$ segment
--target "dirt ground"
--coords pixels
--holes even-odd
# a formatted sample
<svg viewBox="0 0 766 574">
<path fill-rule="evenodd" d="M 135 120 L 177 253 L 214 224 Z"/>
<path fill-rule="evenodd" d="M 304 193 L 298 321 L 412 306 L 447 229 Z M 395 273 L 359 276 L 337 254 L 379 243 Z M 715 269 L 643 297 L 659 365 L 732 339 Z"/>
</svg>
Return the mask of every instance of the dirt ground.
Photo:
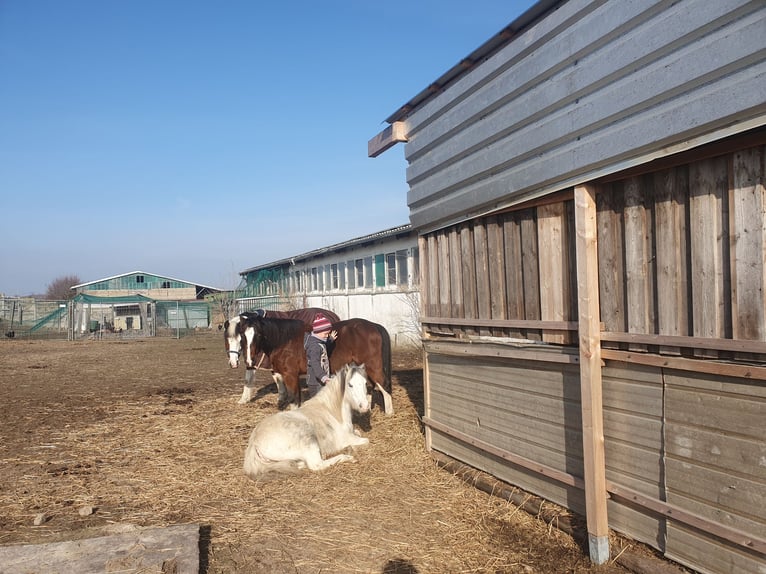
<svg viewBox="0 0 766 574">
<path fill-rule="evenodd" d="M 0 462 L 0 544 L 59 541 L 85 536 L 94 529 L 111 525 L 163 526 L 192 523 L 201 525 L 200 572 L 207 573 L 474 573 L 619 573 L 628 571 L 615 562 L 596 568 L 571 537 L 501 499 L 487 495 L 437 466 L 425 449 L 419 414 L 423 414 L 422 370 L 418 353 L 394 355 L 394 414 L 386 418 L 377 407 L 370 417 L 357 422 L 372 444 L 356 452 L 356 464 L 340 464 L 324 472 L 300 475 L 258 484 L 242 475 L 242 458 L 249 434 L 257 420 L 276 411 L 276 390 L 267 374 L 259 372 L 261 395 L 248 405 L 237 405 L 245 372 L 228 368 L 221 336 L 216 331 L 183 338 L 122 341 L 0 341 Z"/>
</svg>

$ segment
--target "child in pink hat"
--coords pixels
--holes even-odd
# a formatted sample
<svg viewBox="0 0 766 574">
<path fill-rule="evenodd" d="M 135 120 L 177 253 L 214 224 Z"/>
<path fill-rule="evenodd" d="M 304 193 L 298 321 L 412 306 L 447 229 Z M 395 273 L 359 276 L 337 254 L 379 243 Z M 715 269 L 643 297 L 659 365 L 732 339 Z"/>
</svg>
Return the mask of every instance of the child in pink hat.
<svg viewBox="0 0 766 574">
<path fill-rule="evenodd" d="M 332 331 L 332 323 L 321 313 L 316 315 L 312 323 L 312 332 L 307 335 L 304 341 L 304 347 L 306 351 L 307 361 L 307 382 L 309 398 L 315 395 L 326 383 L 330 376 L 330 368 L 327 347 L 328 339 L 332 340 L 334 337 Z"/>
</svg>

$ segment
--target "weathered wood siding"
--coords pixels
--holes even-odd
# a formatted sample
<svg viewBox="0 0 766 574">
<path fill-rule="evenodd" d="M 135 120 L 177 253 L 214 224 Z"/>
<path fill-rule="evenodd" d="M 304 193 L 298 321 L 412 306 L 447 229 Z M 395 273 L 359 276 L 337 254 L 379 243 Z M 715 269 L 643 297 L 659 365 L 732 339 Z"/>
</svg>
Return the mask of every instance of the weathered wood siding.
<svg viewBox="0 0 766 574">
<path fill-rule="evenodd" d="M 565 474 L 582 477 L 583 471 L 579 381 L 575 355 L 559 348 L 522 345 L 506 349 L 480 344 L 473 345 L 470 354 L 458 344 L 443 342 L 426 345 L 429 368 L 430 392 L 428 398 L 428 421 L 448 426 L 452 430 Z M 449 434 L 432 429 L 432 447 L 513 484 L 582 513 L 585 509 L 582 490 L 524 467 L 491 455 Z"/>
<path fill-rule="evenodd" d="M 721 525 L 766 539 L 766 381 L 754 382 L 739 378 L 666 370 L 664 374 L 665 388 L 664 485 L 668 502 Z M 666 555 L 701 571 L 726 572 L 766 572 L 766 555 L 734 551 L 714 539 L 703 540 L 695 530 L 673 521 L 668 521 Z M 711 545 L 722 551 L 710 552 Z"/>
<path fill-rule="evenodd" d="M 577 341 L 571 332 L 577 325 L 576 277 L 571 273 L 574 265 L 574 245 L 572 201 L 568 200 L 494 215 L 431 233 L 420 248 L 427 255 L 420 260 L 426 269 L 420 276 L 429 278 L 421 288 L 423 322 L 443 331 L 473 335 L 514 337 L 569 345 Z"/>
<path fill-rule="evenodd" d="M 763 125 L 766 106 L 762 91 L 766 81 L 766 3 L 760 0 L 644 0 L 629 2 L 610 2 L 602 0 L 571 0 L 561 3 L 543 19 L 518 33 L 506 46 L 475 66 L 402 120 L 406 123 L 410 218 L 414 228 L 437 228 L 584 182 L 684 149 Z M 640 245 L 634 255 L 641 258 Z"/>
<path fill-rule="evenodd" d="M 601 318 L 605 331 L 721 339 L 766 340 L 766 257 L 766 220 L 763 215 L 766 198 L 763 167 L 766 155 L 764 146 L 756 146 L 730 154 L 700 160 L 655 172 L 602 184 L 598 196 L 599 257 Z M 684 354 L 701 355 L 700 351 L 688 350 Z"/>
<path fill-rule="evenodd" d="M 766 223 L 764 218 L 766 146 L 752 142 L 766 137 L 762 131 L 725 142 L 738 150 L 717 156 L 712 146 L 665 161 L 661 167 L 595 181 L 602 352 L 603 412 L 609 526 L 703 572 L 766 572 L 766 363 L 765 326 Z M 577 512 L 584 512 L 582 431 L 576 314 L 577 297 L 571 193 L 565 190 L 547 202 L 499 212 L 421 236 L 423 322 L 427 360 L 426 418 L 431 447 Z"/>
</svg>

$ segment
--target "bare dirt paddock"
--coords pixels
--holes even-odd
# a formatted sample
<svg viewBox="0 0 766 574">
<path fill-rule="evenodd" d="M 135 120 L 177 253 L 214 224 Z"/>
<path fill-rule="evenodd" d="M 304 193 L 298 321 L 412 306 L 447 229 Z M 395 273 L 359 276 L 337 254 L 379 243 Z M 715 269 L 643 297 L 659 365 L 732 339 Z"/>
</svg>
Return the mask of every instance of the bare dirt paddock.
<svg viewBox="0 0 766 574">
<path fill-rule="evenodd" d="M 264 386 L 261 396 L 248 405 L 238 405 L 244 372 L 227 368 L 222 339 L 216 332 L 179 339 L 80 342 L 7 340 L 0 342 L 0 461 L 0 544 L 37 543 L 74 539 L 105 525 L 165 526 L 192 523 L 200 525 L 200 573 L 415 573 L 474 572 L 479 573 L 628 572 L 616 562 L 595 568 L 572 538 L 502 499 L 480 492 L 438 466 L 425 450 L 419 415 L 422 411 L 422 373 L 418 355 L 394 355 L 394 415 L 388 418 L 377 409 L 360 425 L 371 446 L 357 452 L 357 464 L 340 464 L 326 471 L 257 484 L 244 477 L 240 466 L 249 433 L 258 419 L 276 411 L 276 392 L 265 372 L 258 375 Z"/>
</svg>

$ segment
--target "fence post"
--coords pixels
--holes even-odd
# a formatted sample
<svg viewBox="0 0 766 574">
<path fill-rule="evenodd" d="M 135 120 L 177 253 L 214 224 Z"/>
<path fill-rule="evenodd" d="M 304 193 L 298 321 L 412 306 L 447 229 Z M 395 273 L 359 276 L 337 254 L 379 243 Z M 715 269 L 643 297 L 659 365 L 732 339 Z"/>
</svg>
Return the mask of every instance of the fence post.
<svg viewBox="0 0 766 574">
<path fill-rule="evenodd" d="M 584 475 L 586 506 L 586 513 L 590 558 L 596 564 L 603 564 L 609 560 L 609 548 L 603 422 L 600 329 L 596 206 L 595 201 L 595 188 L 591 185 L 581 185 L 574 188 L 575 214 L 580 368 Z"/>
</svg>

